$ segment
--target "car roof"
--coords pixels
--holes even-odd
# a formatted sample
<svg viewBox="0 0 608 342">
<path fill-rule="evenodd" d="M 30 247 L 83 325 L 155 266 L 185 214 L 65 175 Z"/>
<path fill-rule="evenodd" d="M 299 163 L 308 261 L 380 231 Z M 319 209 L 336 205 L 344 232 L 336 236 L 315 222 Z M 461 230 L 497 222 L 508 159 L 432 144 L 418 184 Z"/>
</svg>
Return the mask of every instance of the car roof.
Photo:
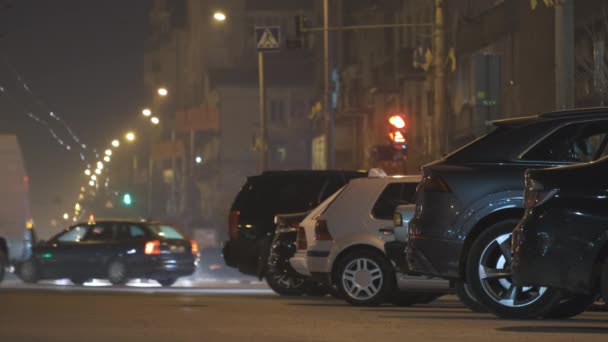
<svg viewBox="0 0 608 342">
<path fill-rule="evenodd" d="M 492 121 L 492 124 L 496 126 L 515 126 L 541 120 L 564 120 L 599 117 L 608 117 L 608 107 L 591 107 L 589 108 L 580 108 L 548 112 L 536 115 L 531 115 L 511 118 Z"/>
<path fill-rule="evenodd" d="M 350 181 L 351 183 L 358 182 L 367 182 L 390 183 L 394 182 L 415 183 L 419 183 L 423 177 L 420 175 L 390 175 L 392 176 L 378 177 L 372 177 L 360 178 L 354 179 Z"/>
<path fill-rule="evenodd" d="M 367 171 L 359 170 L 307 170 L 301 169 L 303 170 L 275 170 L 265 171 L 261 174 L 253 177 L 266 176 L 272 176 L 293 175 L 329 175 L 352 174 L 367 174 Z"/>
</svg>

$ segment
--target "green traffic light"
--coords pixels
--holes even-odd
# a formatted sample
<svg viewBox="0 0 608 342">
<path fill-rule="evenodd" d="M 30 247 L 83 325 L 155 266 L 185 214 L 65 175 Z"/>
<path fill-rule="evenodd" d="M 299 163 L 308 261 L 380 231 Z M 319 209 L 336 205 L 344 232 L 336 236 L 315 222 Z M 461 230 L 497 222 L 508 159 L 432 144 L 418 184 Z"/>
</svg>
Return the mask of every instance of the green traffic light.
<svg viewBox="0 0 608 342">
<path fill-rule="evenodd" d="M 125 193 L 123 196 L 123 203 L 128 206 L 130 206 L 132 203 L 132 198 L 130 194 L 129 193 Z"/>
</svg>

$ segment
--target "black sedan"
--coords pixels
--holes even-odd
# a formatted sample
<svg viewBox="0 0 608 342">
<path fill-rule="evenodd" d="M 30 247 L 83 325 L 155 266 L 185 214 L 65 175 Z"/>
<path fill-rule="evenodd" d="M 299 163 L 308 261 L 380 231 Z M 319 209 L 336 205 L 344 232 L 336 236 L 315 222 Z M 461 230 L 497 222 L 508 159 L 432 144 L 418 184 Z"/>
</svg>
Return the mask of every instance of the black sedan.
<svg viewBox="0 0 608 342">
<path fill-rule="evenodd" d="M 526 184 L 525 199 L 527 208 L 525 216 L 514 231 L 512 240 L 513 258 L 512 268 L 514 282 L 525 286 L 533 285 L 574 293 L 578 298 L 571 314 L 581 313 L 602 292 L 604 299 L 608 298 L 608 210 L 608 180 L 605 176 L 608 171 L 608 158 L 603 158 L 596 162 L 573 166 L 538 170 L 531 170 L 526 173 Z"/>
<path fill-rule="evenodd" d="M 186 237 L 178 228 L 163 223 L 114 220 L 105 220 L 78 224 L 68 228 L 47 241 L 38 243 L 33 249 L 33 256 L 19 266 L 19 275 L 25 282 L 34 283 L 40 280 L 69 278 L 74 284 L 82 284 L 90 279 L 107 279 L 114 285 L 126 284 L 130 279 L 137 278 L 154 279 L 164 286 L 171 286 L 179 277 L 188 276 L 194 273 L 199 256 L 198 245 Z"/>
</svg>

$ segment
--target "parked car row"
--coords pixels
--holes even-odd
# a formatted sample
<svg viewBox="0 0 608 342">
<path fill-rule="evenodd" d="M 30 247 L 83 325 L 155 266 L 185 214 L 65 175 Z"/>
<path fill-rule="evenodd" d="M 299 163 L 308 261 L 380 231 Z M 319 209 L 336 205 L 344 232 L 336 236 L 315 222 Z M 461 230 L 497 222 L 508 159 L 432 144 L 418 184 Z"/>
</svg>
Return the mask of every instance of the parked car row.
<svg viewBox="0 0 608 342">
<path fill-rule="evenodd" d="M 608 231 L 606 227 L 608 184 L 600 175 L 608 163 L 608 108 L 594 108 L 549 113 L 493 122 L 495 130 L 435 162 L 423 167 L 421 176 L 365 177 L 361 173 L 346 179 L 304 206 L 287 208 L 290 197 L 282 197 L 283 208 L 274 207 L 268 211 L 276 215 L 277 229 L 264 228 L 264 245 L 256 238 L 251 239 L 259 227 L 240 221 L 231 225 L 232 239 L 225 251 L 242 239 L 257 241 L 259 248 L 255 260 L 258 275 L 271 274 L 287 288 L 294 288 L 305 283 L 339 296 L 356 305 L 376 305 L 387 302 L 406 304 L 424 302 L 449 291 L 455 291 L 464 304 L 475 311 L 490 311 L 501 317 L 516 318 L 566 318 L 582 312 L 602 294 L 606 298 L 608 290 Z M 280 187 L 269 188 L 269 197 L 280 197 Z M 266 201 L 258 197 L 257 208 L 266 206 Z M 238 197 L 232 210 L 247 211 L 237 205 Z M 282 294 L 303 294 L 301 290 Z M 303 195 L 314 188 L 306 186 Z M 278 293 L 276 280 L 271 286 Z"/>
</svg>

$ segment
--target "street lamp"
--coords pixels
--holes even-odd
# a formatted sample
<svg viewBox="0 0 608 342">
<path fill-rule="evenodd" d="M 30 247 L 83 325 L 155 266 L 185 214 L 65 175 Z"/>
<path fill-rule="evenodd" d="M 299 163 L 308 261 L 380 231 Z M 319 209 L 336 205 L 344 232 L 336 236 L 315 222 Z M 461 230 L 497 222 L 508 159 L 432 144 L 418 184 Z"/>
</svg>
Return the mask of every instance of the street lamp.
<svg viewBox="0 0 608 342">
<path fill-rule="evenodd" d="M 102 169 L 101 168 L 97 168 L 95 171 L 96 174 L 99 175 L 102 173 Z"/>
<path fill-rule="evenodd" d="M 168 91 L 167 88 L 162 87 L 157 90 L 157 91 L 160 96 L 164 96 L 163 97 L 168 95 Z"/>
<path fill-rule="evenodd" d="M 201 156 L 197 156 L 195 159 L 196 164 L 201 164 L 203 160 Z"/>
<path fill-rule="evenodd" d="M 132 142 L 135 140 L 135 134 L 132 132 L 128 132 L 127 134 L 126 132 L 125 138 L 127 141 Z"/>
<path fill-rule="evenodd" d="M 112 154 L 112 150 L 108 149 L 106 150 L 105 151 L 105 155 L 107 156 L 111 156 Z"/>
<path fill-rule="evenodd" d="M 90 182 L 89 180 L 89 185 L 93 187 L 94 185 L 95 187 L 95 183 L 92 179 Z"/>
<path fill-rule="evenodd" d="M 110 158 L 109 156 L 106 156 L 102 159 L 106 162 L 109 163 L 111 159 Z"/>
<path fill-rule="evenodd" d="M 152 113 L 150 109 L 147 108 L 142 110 L 142 114 L 147 117 L 149 117 Z"/>
<path fill-rule="evenodd" d="M 100 160 L 98 163 L 97 161 L 97 169 L 101 169 L 99 170 L 103 169 L 104 165 Z"/>
<path fill-rule="evenodd" d="M 152 124 L 156 125 L 159 124 L 160 121 L 159 118 L 155 117 L 152 117 L 150 120 Z"/>
<path fill-rule="evenodd" d="M 120 145 L 120 144 L 119 140 L 115 139 L 116 140 L 113 140 L 111 144 L 112 144 L 113 147 L 119 147 Z"/>
<path fill-rule="evenodd" d="M 220 11 L 216 11 L 213 15 L 214 20 L 219 21 L 217 22 L 222 22 L 226 20 L 226 14 L 224 12 Z"/>
<path fill-rule="evenodd" d="M 68 213 L 64 213 L 63 216 L 64 219 L 67 220 L 69 219 L 69 214 Z"/>
<path fill-rule="evenodd" d="M 91 171 L 88 169 L 87 169 L 84 171 L 85 175 L 90 176 L 91 175 Z"/>
<path fill-rule="evenodd" d="M 96 175 L 92 175 L 91 178 L 92 181 L 96 181 L 97 179 Z"/>
</svg>

